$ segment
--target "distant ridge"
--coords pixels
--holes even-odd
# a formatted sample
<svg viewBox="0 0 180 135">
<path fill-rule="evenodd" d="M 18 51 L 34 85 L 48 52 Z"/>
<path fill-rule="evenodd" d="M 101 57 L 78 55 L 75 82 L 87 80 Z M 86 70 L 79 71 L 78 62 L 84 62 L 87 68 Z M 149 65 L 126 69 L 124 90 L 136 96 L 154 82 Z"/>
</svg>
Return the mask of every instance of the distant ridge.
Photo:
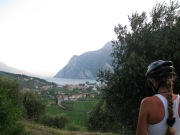
<svg viewBox="0 0 180 135">
<path fill-rule="evenodd" d="M 61 78 L 78 79 L 95 79 L 97 78 L 97 74 L 100 68 L 111 68 L 112 58 L 110 55 L 111 55 L 112 51 L 112 44 L 113 43 L 109 42 L 105 44 L 103 48 L 99 49 L 100 50 L 86 52 L 82 54 L 79 56 L 74 55 L 69 61 L 68 64 L 55 75 L 54 78 Z"/>
<path fill-rule="evenodd" d="M 32 76 L 37 77 L 42 77 L 39 75 L 35 74 L 24 71 L 11 67 L 7 65 L 2 62 L 0 62 L 0 71 L 11 73 L 16 74 L 20 74 Z"/>
</svg>

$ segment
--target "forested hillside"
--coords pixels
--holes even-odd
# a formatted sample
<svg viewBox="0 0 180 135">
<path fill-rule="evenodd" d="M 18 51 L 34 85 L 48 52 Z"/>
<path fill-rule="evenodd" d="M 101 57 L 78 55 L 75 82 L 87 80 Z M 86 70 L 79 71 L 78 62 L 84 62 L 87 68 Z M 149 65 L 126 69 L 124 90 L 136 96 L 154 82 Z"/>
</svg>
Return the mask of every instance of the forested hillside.
<svg viewBox="0 0 180 135">
<path fill-rule="evenodd" d="M 57 84 L 51 82 L 47 82 L 46 80 L 39 78 L 25 75 L 21 74 L 15 74 L 6 72 L 0 71 L 0 77 L 7 77 L 11 78 L 15 80 L 20 84 L 20 87 L 23 91 L 23 89 L 25 90 L 29 89 L 34 90 L 41 90 L 39 89 L 44 90 L 46 87 L 45 86 L 53 88 L 53 87 L 57 87 Z"/>
</svg>

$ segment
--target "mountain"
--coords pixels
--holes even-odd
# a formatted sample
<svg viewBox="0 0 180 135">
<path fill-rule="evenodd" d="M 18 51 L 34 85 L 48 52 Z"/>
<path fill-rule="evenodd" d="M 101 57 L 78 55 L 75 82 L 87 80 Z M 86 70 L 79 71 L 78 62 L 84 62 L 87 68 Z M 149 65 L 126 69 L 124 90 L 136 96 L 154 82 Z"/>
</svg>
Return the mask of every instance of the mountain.
<svg viewBox="0 0 180 135">
<path fill-rule="evenodd" d="M 20 86 L 20 89 L 23 90 L 31 90 L 40 91 L 50 89 L 48 88 L 53 88 L 57 87 L 57 84 L 53 83 L 54 82 L 49 82 L 43 79 L 36 77 L 29 76 L 22 74 L 15 74 L 7 72 L 1 71 L 0 72 L 0 77 L 7 77 L 17 81 Z"/>
<path fill-rule="evenodd" d="M 22 74 L 31 76 L 40 77 L 40 75 L 35 74 L 23 71 L 9 66 L 1 62 L 0 63 L 0 71 L 2 71 L 16 74 Z"/>
<path fill-rule="evenodd" d="M 82 54 L 79 56 L 74 55 L 70 60 L 66 66 L 57 73 L 54 77 L 55 78 L 62 78 L 79 79 L 95 79 L 97 78 L 97 74 L 100 68 L 111 68 L 112 58 L 110 55 L 112 52 L 112 44 L 113 43 L 109 42 L 105 44 L 103 48 L 99 49 L 100 50 L 86 52 Z"/>
</svg>

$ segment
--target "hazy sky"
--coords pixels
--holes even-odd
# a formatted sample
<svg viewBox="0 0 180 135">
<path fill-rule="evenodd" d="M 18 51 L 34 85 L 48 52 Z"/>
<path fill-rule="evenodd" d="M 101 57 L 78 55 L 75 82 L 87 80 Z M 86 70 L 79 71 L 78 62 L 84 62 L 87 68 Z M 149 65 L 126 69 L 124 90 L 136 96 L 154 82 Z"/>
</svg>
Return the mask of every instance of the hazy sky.
<svg viewBox="0 0 180 135">
<path fill-rule="evenodd" d="M 22 70 L 43 75 L 53 76 L 61 69 L 65 66 L 73 55 L 79 55 L 88 51 L 93 51 L 102 48 L 109 40 L 115 39 L 114 28 L 118 23 L 125 25 L 129 24 L 127 15 L 130 15 L 136 11 L 140 13 L 143 11 L 149 12 L 156 3 L 158 1 L 165 1 L 163 0 L 0 0 L 0 61 L 12 67 Z"/>
</svg>

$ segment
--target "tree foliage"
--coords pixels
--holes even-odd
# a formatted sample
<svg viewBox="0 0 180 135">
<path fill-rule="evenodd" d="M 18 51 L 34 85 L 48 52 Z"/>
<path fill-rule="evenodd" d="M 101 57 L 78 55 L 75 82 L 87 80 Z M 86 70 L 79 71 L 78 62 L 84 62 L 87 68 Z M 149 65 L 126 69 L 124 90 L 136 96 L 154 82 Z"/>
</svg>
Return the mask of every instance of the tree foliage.
<svg viewBox="0 0 180 135">
<path fill-rule="evenodd" d="M 19 123 L 20 118 L 21 120 L 22 112 L 22 107 L 20 103 L 21 103 L 20 92 L 19 86 L 17 82 L 9 78 L 5 77 L 1 77 L 0 80 L 0 134 L 5 135 L 22 135 L 23 133 L 23 128 L 22 124 Z"/>
<path fill-rule="evenodd" d="M 23 105 L 25 109 L 25 114 L 27 118 L 33 120 L 38 120 L 36 119 L 40 118 L 40 116 L 44 115 L 44 113 L 46 105 L 45 103 L 46 103 L 42 98 L 31 91 L 28 91 L 24 93 L 23 96 Z"/>
<path fill-rule="evenodd" d="M 62 129 L 66 126 L 68 122 L 68 118 L 67 115 L 63 114 L 59 114 L 61 115 L 54 115 L 56 116 L 50 115 L 45 115 L 42 117 L 41 118 L 39 122 L 45 125 L 56 128 Z"/>
<path fill-rule="evenodd" d="M 148 64 L 156 60 L 162 59 L 163 60 L 169 60 L 173 61 L 178 76 L 180 76 L 180 18 L 179 3 L 175 1 L 170 1 L 170 4 L 162 3 L 158 3 L 153 7 L 149 17 L 145 11 L 140 14 L 136 12 L 129 16 L 128 17 L 130 24 L 130 31 L 127 27 L 120 24 L 114 28 L 114 30 L 117 36 L 117 39 L 113 40 L 113 51 L 112 55 L 114 59 L 112 66 L 113 66 L 113 72 L 106 70 L 100 70 L 99 75 L 99 79 L 108 85 L 103 89 L 103 98 L 102 100 L 103 104 L 92 112 L 89 119 L 93 119 L 92 121 L 88 121 L 92 129 L 96 129 L 95 125 L 100 125 L 99 130 L 106 129 L 110 131 L 123 132 L 122 134 L 135 134 L 136 125 L 139 111 L 139 106 L 142 99 L 147 96 L 154 94 L 147 85 L 146 80 L 145 74 Z M 100 120 L 101 114 L 105 113 L 98 114 L 103 109 L 106 113 L 106 118 L 102 120 L 104 120 L 107 125 L 103 125 Z M 175 91 L 178 92 L 177 88 L 180 88 L 178 85 L 179 79 L 175 80 Z"/>
</svg>

